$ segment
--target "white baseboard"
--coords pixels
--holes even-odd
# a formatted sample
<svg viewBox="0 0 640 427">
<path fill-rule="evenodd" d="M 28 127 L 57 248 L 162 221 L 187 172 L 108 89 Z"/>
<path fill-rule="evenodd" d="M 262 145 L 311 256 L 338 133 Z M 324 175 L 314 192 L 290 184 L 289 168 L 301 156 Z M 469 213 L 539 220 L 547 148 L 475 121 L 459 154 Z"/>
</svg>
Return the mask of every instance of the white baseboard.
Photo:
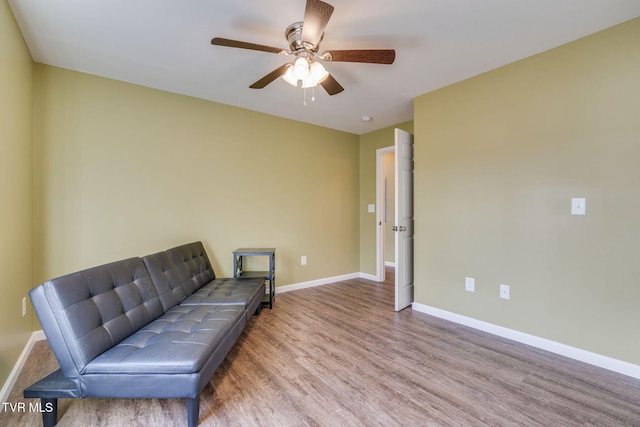
<svg viewBox="0 0 640 427">
<path fill-rule="evenodd" d="M 395 262 L 389 261 L 385 261 L 385 266 L 387 267 L 391 267 L 395 268 L 396 265 Z"/>
<path fill-rule="evenodd" d="M 284 286 L 277 286 L 275 290 L 277 294 L 278 293 L 290 292 L 291 291 L 308 288 L 323 285 L 341 281 L 354 279 L 360 277 L 360 273 L 352 273 L 343 275 L 331 277 L 293 284 Z"/>
<path fill-rule="evenodd" d="M 296 290 L 318 286 L 337 282 L 347 280 L 358 278 L 369 280 L 373 281 L 378 282 L 376 275 L 360 272 L 356 273 L 353 273 L 325 278 L 283 286 L 276 287 L 276 293 L 282 293 Z"/>
<path fill-rule="evenodd" d="M 361 272 L 356 274 L 358 275 L 357 277 L 359 278 L 373 281 L 378 282 L 378 279 L 376 275 Z"/>
<path fill-rule="evenodd" d="M 29 354 L 35 342 L 46 339 L 46 338 L 42 330 L 32 332 L 21 354 L 0 391 L 0 402 L 6 402 L 28 357 Z M 0 408 L 0 412 L 2 412 L 4 405 Z"/>
<path fill-rule="evenodd" d="M 640 365 L 637 365 L 553 341 L 472 318 L 426 305 L 414 302 L 411 307 L 414 310 L 495 335 L 509 339 L 557 354 L 635 378 L 640 380 Z"/>
</svg>

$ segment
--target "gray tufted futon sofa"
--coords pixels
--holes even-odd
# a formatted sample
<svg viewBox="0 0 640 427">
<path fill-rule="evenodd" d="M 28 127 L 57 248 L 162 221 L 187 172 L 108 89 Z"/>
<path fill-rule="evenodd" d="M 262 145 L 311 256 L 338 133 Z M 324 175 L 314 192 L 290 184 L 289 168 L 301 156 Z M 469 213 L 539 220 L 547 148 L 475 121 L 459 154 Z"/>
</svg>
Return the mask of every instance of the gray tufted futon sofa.
<svg viewBox="0 0 640 427">
<path fill-rule="evenodd" d="M 57 398 L 105 397 L 110 398 L 187 398 L 188 426 L 197 426 L 199 415 L 199 395 L 236 341 L 253 312 L 259 315 L 265 290 L 264 280 L 216 278 L 202 243 L 194 242 L 141 258 L 131 258 L 92 268 L 51 280 L 31 290 L 30 297 L 44 332 L 61 368 L 25 390 L 24 397 L 42 399 L 44 427 L 57 424 Z"/>
</svg>

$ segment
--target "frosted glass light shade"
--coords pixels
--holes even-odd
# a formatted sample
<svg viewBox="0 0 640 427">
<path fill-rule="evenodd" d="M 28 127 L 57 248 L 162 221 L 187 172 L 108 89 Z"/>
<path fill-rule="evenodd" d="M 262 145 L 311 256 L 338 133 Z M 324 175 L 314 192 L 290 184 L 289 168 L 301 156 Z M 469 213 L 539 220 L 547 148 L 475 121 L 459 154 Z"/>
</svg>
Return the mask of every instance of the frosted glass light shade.
<svg viewBox="0 0 640 427">
<path fill-rule="evenodd" d="M 305 79 L 309 74 L 309 63 L 307 59 L 303 57 L 300 57 L 295 60 L 293 68 L 293 72 L 296 77 L 301 80 Z"/>
<path fill-rule="evenodd" d="M 317 83 L 310 72 L 309 74 L 306 78 L 302 80 L 302 88 L 311 88 L 316 86 L 318 84 Z"/>
<path fill-rule="evenodd" d="M 321 63 L 317 62 L 313 62 L 311 65 L 310 69 L 310 73 L 314 80 L 316 84 L 321 82 L 327 78 L 329 74 L 326 70 L 322 65 Z"/>
<path fill-rule="evenodd" d="M 294 73 L 294 67 L 293 65 L 288 67 L 286 72 L 285 73 L 282 77 L 286 82 L 293 86 L 297 86 L 298 80 Z"/>
</svg>

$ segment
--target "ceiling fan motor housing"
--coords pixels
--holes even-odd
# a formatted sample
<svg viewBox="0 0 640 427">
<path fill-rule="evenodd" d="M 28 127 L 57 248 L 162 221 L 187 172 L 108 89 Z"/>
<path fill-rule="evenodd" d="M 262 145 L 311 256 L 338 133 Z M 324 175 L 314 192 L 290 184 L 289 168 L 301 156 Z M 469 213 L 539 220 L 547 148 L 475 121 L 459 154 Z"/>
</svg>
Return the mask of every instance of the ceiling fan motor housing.
<svg viewBox="0 0 640 427">
<path fill-rule="evenodd" d="M 288 42 L 290 47 L 290 51 L 295 54 L 308 51 L 314 53 L 318 51 L 319 45 L 322 40 L 324 33 L 322 35 L 317 45 L 313 45 L 312 43 L 304 41 L 302 39 L 303 22 L 297 22 L 292 24 L 287 28 L 285 32 L 285 36 Z"/>
</svg>

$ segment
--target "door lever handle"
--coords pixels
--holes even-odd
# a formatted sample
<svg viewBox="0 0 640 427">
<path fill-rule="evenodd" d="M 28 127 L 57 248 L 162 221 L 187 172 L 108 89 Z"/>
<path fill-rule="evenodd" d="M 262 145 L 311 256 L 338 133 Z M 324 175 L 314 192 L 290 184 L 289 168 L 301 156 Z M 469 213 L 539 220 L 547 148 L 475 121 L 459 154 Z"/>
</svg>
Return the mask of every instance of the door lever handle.
<svg viewBox="0 0 640 427">
<path fill-rule="evenodd" d="M 398 227 L 397 226 L 393 226 L 392 229 L 392 231 L 396 232 L 397 230 L 398 232 Z"/>
</svg>

